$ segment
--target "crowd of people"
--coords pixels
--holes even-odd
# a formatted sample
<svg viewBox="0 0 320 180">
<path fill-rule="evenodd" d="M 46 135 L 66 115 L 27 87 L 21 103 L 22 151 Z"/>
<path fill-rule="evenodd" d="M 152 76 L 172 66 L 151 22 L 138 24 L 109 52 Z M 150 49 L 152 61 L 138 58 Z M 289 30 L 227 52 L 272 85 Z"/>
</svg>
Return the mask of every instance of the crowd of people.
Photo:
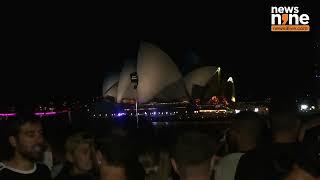
<svg viewBox="0 0 320 180">
<path fill-rule="evenodd" d="M 186 180 L 313 180 L 320 179 L 320 119 L 315 116 L 312 121 L 304 122 L 296 115 L 294 107 L 288 102 L 279 101 L 271 104 L 269 117 L 265 118 L 253 112 L 245 111 L 236 115 L 227 129 L 222 129 L 221 137 L 195 128 L 178 131 L 168 146 L 164 146 L 154 138 L 143 146 L 133 142 L 131 135 L 125 128 L 115 125 L 102 133 L 96 134 L 84 131 L 72 132 L 64 141 L 57 144 L 50 143 L 45 137 L 41 118 L 28 113 L 20 113 L 5 129 L 5 140 L 2 144 L 6 143 L 9 147 L 5 150 L 1 149 L 0 180 L 44 180 L 48 179 L 61 180 L 92 180 L 96 179 L 107 180 L 173 180 L 177 179 Z M 59 136 L 60 130 L 56 129 L 55 135 Z M 55 151 L 59 148 L 63 149 L 63 153 Z"/>
</svg>

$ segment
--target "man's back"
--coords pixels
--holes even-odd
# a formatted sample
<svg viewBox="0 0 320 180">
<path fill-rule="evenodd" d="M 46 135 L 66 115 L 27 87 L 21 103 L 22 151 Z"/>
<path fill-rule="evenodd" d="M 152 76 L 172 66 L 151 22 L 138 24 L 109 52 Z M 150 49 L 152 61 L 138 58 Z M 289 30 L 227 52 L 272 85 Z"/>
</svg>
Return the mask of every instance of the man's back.
<svg viewBox="0 0 320 180">
<path fill-rule="evenodd" d="M 245 154 L 240 158 L 236 172 L 235 180 L 262 180 L 266 179 L 270 180 L 271 179 L 275 180 L 283 178 L 291 169 L 299 153 L 300 149 L 299 145 L 295 143 L 273 143 L 273 144 L 262 146 L 256 149 Z"/>
</svg>

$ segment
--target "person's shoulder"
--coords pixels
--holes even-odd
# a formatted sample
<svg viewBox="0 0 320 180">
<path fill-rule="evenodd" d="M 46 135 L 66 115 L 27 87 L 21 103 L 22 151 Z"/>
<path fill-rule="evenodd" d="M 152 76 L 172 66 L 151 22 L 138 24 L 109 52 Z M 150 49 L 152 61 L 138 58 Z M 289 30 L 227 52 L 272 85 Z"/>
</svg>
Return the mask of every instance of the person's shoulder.
<svg viewBox="0 0 320 180">
<path fill-rule="evenodd" d="M 257 148 L 252 150 L 251 150 L 245 153 L 241 156 L 241 159 L 248 159 L 255 158 L 261 154 L 263 154 L 262 149 L 263 148 Z"/>
<path fill-rule="evenodd" d="M 244 156 L 244 153 L 232 153 L 230 154 L 229 154 L 223 157 L 219 162 L 221 164 L 225 164 L 236 163 L 236 165 L 243 154 Z"/>
<path fill-rule="evenodd" d="M 5 166 L 1 161 L 0 164 L 0 171 L 5 168 Z"/>
<path fill-rule="evenodd" d="M 5 165 L 6 164 L 4 164 L 0 162 L 0 178 L 1 180 L 4 179 L 5 180 L 6 179 L 10 179 L 11 175 L 12 177 L 12 172 L 7 169 Z"/>
<path fill-rule="evenodd" d="M 37 171 L 36 169 L 37 172 L 42 174 L 43 176 L 47 176 L 51 177 L 51 172 L 49 168 L 45 165 L 40 163 L 37 163 L 36 165 L 37 167 Z"/>
<path fill-rule="evenodd" d="M 0 162 L 0 175 L 6 172 L 6 165 L 4 163 Z"/>
<path fill-rule="evenodd" d="M 236 152 L 238 153 L 233 153 L 229 154 L 224 157 L 226 159 L 234 159 L 237 158 L 235 159 L 239 158 L 244 154 L 246 153 Z"/>
<path fill-rule="evenodd" d="M 241 167 L 245 166 L 246 167 L 252 167 L 263 164 L 266 160 L 267 159 L 268 159 L 270 155 L 267 149 L 269 149 L 265 146 L 261 146 L 247 152 L 240 157 L 239 160 L 238 166 Z"/>
<path fill-rule="evenodd" d="M 37 165 L 37 169 L 45 171 L 49 171 L 50 172 L 49 168 L 44 164 L 40 163 L 35 164 Z"/>
<path fill-rule="evenodd" d="M 64 165 L 60 172 L 57 174 L 55 178 L 52 179 L 56 180 L 66 180 L 71 179 L 69 172 L 69 167 Z"/>
</svg>

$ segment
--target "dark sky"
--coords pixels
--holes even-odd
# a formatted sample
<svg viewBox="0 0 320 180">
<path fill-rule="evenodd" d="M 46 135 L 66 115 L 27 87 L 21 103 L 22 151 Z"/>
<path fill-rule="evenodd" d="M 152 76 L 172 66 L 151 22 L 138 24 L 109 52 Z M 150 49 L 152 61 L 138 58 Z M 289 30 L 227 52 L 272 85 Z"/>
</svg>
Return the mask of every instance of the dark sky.
<svg viewBox="0 0 320 180">
<path fill-rule="evenodd" d="M 237 93 L 243 96 L 265 97 L 280 89 L 284 91 L 289 89 L 293 92 L 307 90 L 312 83 L 310 79 L 313 65 L 316 61 L 314 44 L 316 40 L 315 36 L 320 30 L 319 20 L 316 15 L 311 14 L 314 19 L 312 26 L 317 27 L 310 33 L 270 33 L 270 23 L 269 4 L 257 3 L 250 5 L 241 3 L 230 6 L 226 4 L 216 4 L 216 6 L 196 9 L 179 9 L 179 12 L 174 12 L 165 11 L 157 13 L 152 11 L 143 12 L 142 16 L 130 18 L 126 15 L 120 16 L 123 12 L 113 13 L 106 18 L 100 17 L 85 18 L 76 16 L 72 18 L 56 17 L 27 26 L 9 27 L 6 34 L 3 34 L 1 66 L 1 92 L 0 96 L 2 104 L 31 102 L 52 96 L 71 96 L 85 98 L 93 97 L 101 94 L 101 87 L 104 74 L 111 71 L 119 71 L 122 61 L 128 58 L 135 58 L 140 39 L 153 42 L 169 54 L 182 69 L 191 52 L 199 56 L 199 64 L 204 65 L 214 65 L 221 66 L 226 73 L 234 76 L 237 88 Z M 315 12 L 310 4 L 305 4 L 308 12 Z"/>
</svg>

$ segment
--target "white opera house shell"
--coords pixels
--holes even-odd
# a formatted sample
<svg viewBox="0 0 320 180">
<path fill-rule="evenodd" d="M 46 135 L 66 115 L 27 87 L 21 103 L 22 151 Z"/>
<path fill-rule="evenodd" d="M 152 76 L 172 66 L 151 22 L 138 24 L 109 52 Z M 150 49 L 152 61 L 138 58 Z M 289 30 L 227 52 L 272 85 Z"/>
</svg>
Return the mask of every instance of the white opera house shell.
<svg viewBox="0 0 320 180">
<path fill-rule="evenodd" d="M 168 55 L 155 45 L 144 42 L 140 44 L 140 45 L 136 62 L 132 60 L 125 61 L 121 71 L 117 74 L 111 74 L 105 77 L 103 84 L 103 97 L 108 98 L 112 97 L 116 103 L 128 102 L 129 99 L 134 102 L 137 98 L 139 103 L 160 102 L 169 102 L 190 101 L 195 98 L 206 99 L 216 95 L 220 95 L 220 68 L 213 66 L 206 66 L 198 68 L 183 76 L 181 72 L 175 63 Z M 136 72 L 138 76 L 138 85 L 136 89 L 131 81 L 130 73 Z"/>
</svg>

